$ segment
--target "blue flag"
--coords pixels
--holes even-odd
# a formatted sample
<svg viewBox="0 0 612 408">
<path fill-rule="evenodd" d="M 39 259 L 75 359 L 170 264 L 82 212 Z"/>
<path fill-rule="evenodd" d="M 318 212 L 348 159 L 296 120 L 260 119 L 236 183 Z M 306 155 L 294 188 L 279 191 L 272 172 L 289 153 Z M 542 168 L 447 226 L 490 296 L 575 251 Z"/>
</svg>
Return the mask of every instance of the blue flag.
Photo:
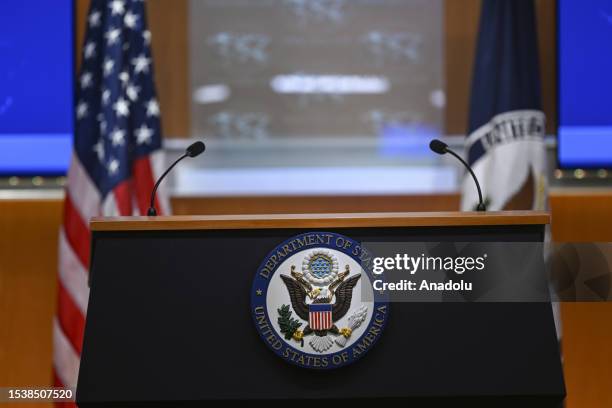
<svg viewBox="0 0 612 408">
<path fill-rule="evenodd" d="M 545 205 L 545 119 L 541 106 L 537 34 L 533 0 L 483 0 L 472 84 L 466 153 L 467 159 L 483 185 L 483 192 L 488 210 L 533 209 L 543 209 Z M 473 210 L 478 202 L 477 193 L 470 177 L 463 179 L 462 210 Z"/>
</svg>

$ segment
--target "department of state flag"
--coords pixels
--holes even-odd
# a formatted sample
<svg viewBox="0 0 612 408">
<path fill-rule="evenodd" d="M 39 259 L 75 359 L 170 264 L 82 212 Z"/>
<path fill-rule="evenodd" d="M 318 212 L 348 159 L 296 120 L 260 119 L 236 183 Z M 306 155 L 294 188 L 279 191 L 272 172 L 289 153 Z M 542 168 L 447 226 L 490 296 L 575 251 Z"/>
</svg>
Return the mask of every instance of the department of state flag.
<svg viewBox="0 0 612 408">
<path fill-rule="evenodd" d="M 544 209 L 546 188 L 545 131 L 545 117 L 541 109 L 540 87 L 536 25 L 533 0 L 484 0 L 482 4 L 478 42 L 472 82 L 468 136 L 466 142 L 467 159 L 482 185 L 484 199 L 488 210 Z M 462 210 L 474 210 L 478 202 L 478 196 L 471 177 L 467 174 L 462 183 Z"/>
</svg>

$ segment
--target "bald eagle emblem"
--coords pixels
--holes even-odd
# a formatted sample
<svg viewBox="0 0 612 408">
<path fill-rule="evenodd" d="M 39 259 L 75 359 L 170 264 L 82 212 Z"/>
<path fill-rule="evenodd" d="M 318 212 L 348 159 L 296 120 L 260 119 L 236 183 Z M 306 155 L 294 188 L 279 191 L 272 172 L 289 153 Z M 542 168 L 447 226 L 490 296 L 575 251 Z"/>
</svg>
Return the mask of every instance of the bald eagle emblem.
<svg viewBox="0 0 612 408">
<path fill-rule="evenodd" d="M 346 314 L 351 306 L 351 301 L 353 297 L 353 289 L 362 275 L 358 274 L 344 280 L 349 273 L 348 264 L 346 270 L 342 273 L 323 291 L 319 288 L 315 288 L 304 278 L 302 273 L 296 272 L 294 267 L 291 268 L 291 276 L 284 275 L 280 276 L 287 288 L 293 309 L 298 317 L 307 322 L 306 326 L 303 331 L 298 329 L 291 334 L 295 340 L 302 341 L 304 337 L 312 335 L 323 338 L 314 340 L 310 343 L 314 349 L 320 352 L 327 350 L 333 343 L 325 337 L 329 334 L 348 336 L 351 329 L 347 327 L 341 330 L 334 324 Z M 313 302 L 307 303 L 309 297 Z M 326 296 L 321 296 L 322 291 Z"/>
<path fill-rule="evenodd" d="M 313 336 L 309 343 L 313 349 L 320 353 L 326 351 L 333 345 L 333 340 L 330 336 L 341 336 L 348 339 L 353 330 L 349 327 L 338 328 L 336 323 L 346 315 L 350 308 L 354 289 L 361 277 L 360 273 L 350 276 L 350 268 L 347 264 L 343 272 L 338 273 L 338 260 L 328 251 L 316 251 L 306 257 L 303 263 L 303 272 L 296 271 L 295 264 L 291 266 L 290 274 L 279 274 L 287 289 L 291 302 L 291 306 L 297 317 L 306 322 L 304 329 L 286 327 L 283 322 L 287 315 L 288 307 L 279 309 L 279 323 L 286 337 L 291 337 L 303 345 L 304 337 Z M 366 308 L 360 308 L 360 317 L 365 318 Z M 336 343 L 342 347 L 345 342 L 339 339 Z"/>
<path fill-rule="evenodd" d="M 387 300 L 375 295 L 372 284 L 374 277 L 361 263 L 369 254 L 360 242 L 336 233 L 317 231 L 296 235 L 277 245 L 261 262 L 254 279 L 251 291 L 251 307 L 254 324 L 264 343 L 278 356 L 288 362 L 305 368 L 322 369 L 332 369 L 349 364 L 363 357 L 373 346 L 381 336 L 387 320 Z"/>
</svg>

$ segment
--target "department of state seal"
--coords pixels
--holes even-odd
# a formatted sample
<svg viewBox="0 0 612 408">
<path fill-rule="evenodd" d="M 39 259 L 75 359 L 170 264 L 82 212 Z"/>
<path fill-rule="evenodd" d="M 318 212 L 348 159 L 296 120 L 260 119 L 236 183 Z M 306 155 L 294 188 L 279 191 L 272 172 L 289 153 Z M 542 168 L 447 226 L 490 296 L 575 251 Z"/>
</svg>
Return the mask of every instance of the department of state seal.
<svg viewBox="0 0 612 408">
<path fill-rule="evenodd" d="M 339 234 L 326 232 L 312 232 L 296 236 L 278 245 L 262 262 L 255 276 L 251 296 L 252 315 L 257 329 L 264 342 L 280 357 L 289 362 L 306 368 L 327 369 L 340 367 L 351 363 L 360 358 L 372 348 L 382 334 L 388 315 L 388 304 L 378 296 L 374 297 L 370 275 L 361 268 L 361 263 L 368 255 L 358 242 Z"/>
</svg>

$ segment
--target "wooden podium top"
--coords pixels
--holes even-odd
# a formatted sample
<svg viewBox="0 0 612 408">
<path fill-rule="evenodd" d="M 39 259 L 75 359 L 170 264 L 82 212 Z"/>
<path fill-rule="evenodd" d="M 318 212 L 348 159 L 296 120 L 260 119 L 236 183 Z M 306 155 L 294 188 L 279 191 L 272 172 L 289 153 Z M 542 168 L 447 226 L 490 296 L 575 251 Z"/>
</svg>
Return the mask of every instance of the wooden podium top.
<svg viewBox="0 0 612 408">
<path fill-rule="evenodd" d="M 541 225 L 550 223 L 550 216 L 548 212 L 526 211 L 505 211 L 501 212 L 456 212 L 360 213 L 302 214 L 229 215 L 199 216 L 117 217 L 93 217 L 90 223 L 91 231 L 134 231 L 157 230 L 202 230 L 225 229 L 265 229 L 288 228 L 349 228 L 372 227 L 430 227 L 453 226 L 514 225 Z"/>
</svg>

